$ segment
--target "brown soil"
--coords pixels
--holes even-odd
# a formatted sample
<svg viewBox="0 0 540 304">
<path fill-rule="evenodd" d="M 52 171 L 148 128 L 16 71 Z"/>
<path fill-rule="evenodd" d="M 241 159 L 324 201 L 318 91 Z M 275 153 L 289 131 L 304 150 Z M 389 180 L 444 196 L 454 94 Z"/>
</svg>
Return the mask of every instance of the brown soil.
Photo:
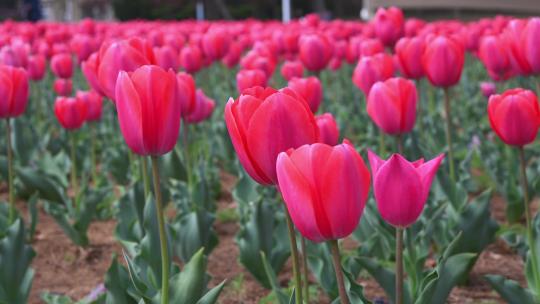
<svg viewBox="0 0 540 304">
<path fill-rule="evenodd" d="M 72 244 L 52 218 L 40 210 L 36 236 L 32 245 L 37 254 L 32 265 L 36 273 L 30 300 L 31 304 L 42 303 L 39 296 L 46 291 L 68 295 L 76 299 L 81 299 L 102 282 L 105 274 L 110 264 L 113 253 L 121 254 L 121 247 L 115 240 L 113 234 L 115 224 L 114 220 L 92 223 L 88 233 L 91 244 L 87 249 L 83 250 Z M 228 283 L 220 298 L 221 304 L 246 303 L 256 303 L 270 292 L 261 287 L 256 281 L 238 262 L 238 250 L 234 238 L 239 228 L 236 222 L 221 223 L 216 221 L 215 228 L 219 237 L 219 243 L 209 257 L 208 271 L 213 277 L 209 286 L 214 286 L 227 279 Z M 487 274 L 499 274 L 525 284 L 522 260 L 499 239 L 482 253 L 470 275 L 470 280 L 466 286 L 455 287 L 450 296 L 448 303 L 504 303 L 483 278 Z M 231 192 L 235 182 L 235 178 L 227 174 L 222 174 L 223 192 L 218 203 L 219 209 L 236 207 Z M 384 298 L 384 293 L 377 283 L 363 275 L 359 280 L 362 285 L 368 298 Z M 492 212 L 498 221 L 504 221 L 504 200 L 496 196 L 492 202 Z M 291 274 L 290 262 L 278 278 L 281 284 L 285 286 Z M 0 200 L 5 200 L 6 188 L 0 185 Z M 22 202 L 18 202 L 19 209 L 26 215 L 26 205 Z M 329 303 L 328 299 L 321 294 L 321 298 L 316 303 Z M 355 244 L 351 242 L 346 243 L 347 248 Z"/>
</svg>

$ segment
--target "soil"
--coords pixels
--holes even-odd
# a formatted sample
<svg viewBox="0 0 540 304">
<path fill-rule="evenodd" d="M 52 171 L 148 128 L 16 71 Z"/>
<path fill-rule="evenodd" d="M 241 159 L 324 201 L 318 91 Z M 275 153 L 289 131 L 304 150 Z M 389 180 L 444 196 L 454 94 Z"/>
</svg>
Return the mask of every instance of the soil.
<svg viewBox="0 0 540 304">
<path fill-rule="evenodd" d="M 82 299 L 101 283 L 110 264 L 113 253 L 121 254 L 121 247 L 115 240 L 113 233 L 115 226 L 115 220 L 92 222 L 88 233 L 91 245 L 86 249 L 80 249 L 69 240 L 50 216 L 40 210 L 36 235 L 32 245 L 37 254 L 32 263 L 35 275 L 29 304 L 43 303 L 39 297 L 45 291 L 68 295 L 75 299 Z M 213 276 L 209 286 L 214 286 L 227 279 L 228 283 L 220 297 L 219 303 L 225 304 L 242 303 L 257 303 L 262 298 L 268 295 L 269 291 L 260 286 L 257 282 L 237 261 L 239 253 L 234 238 L 239 228 L 237 222 L 215 222 L 215 228 L 219 238 L 219 243 L 209 257 L 208 272 Z M 505 303 L 482 277 L 487 274 L 499 274 L 515 280 L 524 286 L 523 264 L 519 256 L 514 252 L 501 240 L 497 240 L 482 253 L 470 275 L 467 285 L 454 288 L 447 303 Z M 231 192 L 235 183 L 235 177 L 222 173 L 223 188 L 221 197 L 218 203 L 218 209 L 236 208 Z M 359 282 L 363 285 L 367 298 L 385 300 L 384 293 L 377 283 L 366 276 L 361 276 Z M 495 196 L 491 203 L 494 219 L 504 222 L 504 199 Z M 289 262 L 278 278 L 281 284 L 286 285 L 291 275 L 291 266 Z M 0 185 L 0 200 L 6 200 L 6 190 L 4 185 Z M 312 303 L 329 303 L 329 299 L 320 292 L 320 299 Z M 22 213 L 27 214 L 25 202 L 18 202 L 18 206 Z M 352 242 L 346 242 L 345 246 L 351 246 Z M 540 205 L 536 202 L 535 210 Z"/>
</svg>

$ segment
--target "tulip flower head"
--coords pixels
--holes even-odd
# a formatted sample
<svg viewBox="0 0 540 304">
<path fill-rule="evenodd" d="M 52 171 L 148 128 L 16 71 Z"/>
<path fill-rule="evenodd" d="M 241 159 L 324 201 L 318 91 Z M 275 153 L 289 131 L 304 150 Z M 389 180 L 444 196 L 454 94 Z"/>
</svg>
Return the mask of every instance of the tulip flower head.
<svg viewBox="0 0 540 304">
<path fill-rule="evenodd" d="M 281 73 L 285 80 L 290 81 L 292 78 L 297 77 L 302 77 L 304 72 L 304 68 L 301 62 L 297 61 L 287 61 L 285 62 L 284 62 L 281 68 Z"/>
<path fill-rule="evenodd" d="M 196 94 L 196 101 L 194 110 L 186 117 L 185 121 L 189 123 L 198 123 L 204 120 L 209 118 L 212 114 L 214 110 L 215 106 L 215 101 L 207 96 L 202 89 L 197 89 Z"/>
<path fill-rule="evenodd" d="M 323 89 L 320 80 L 314 76 L 304 78 L 295 78 L 291 79 L 288 83 L 288 87 L 304 98 L 308 103 L 313 113 L 316 113 L 321 103 L 323 96 Z"/>
<path fill-rule="evenodd" d="M 29 82 L 27 73 L 24 69 L 5 65 L 0 65 L 0 118 L 12 118 L 17 117 L 23 114 L 27 106 L 29 93 Z"/>
<path fill-rule="evenodd" d="M 76 98 L 86 103 L 87 109 L 87 115 L 86 120 L 91 122 L 97 121 L 101 119 L 102 109 L 102 97 L 97 92 L 90 90 L 92 91 L 76 91 Z"/>
<path fill-rule="evenodd" d="M 62 53 L 53 56 L 51 60 L 51 69 L 54 75 L 60 78 L 68 79 L 72 77 L 73 73 L 73 61 L 71 55 L 68 53 Z"/>
<path fill-rule="evenodd" d="M 496 93 L 496 84 L 492 82 L 481 82 L 480 85 L 480 89 L 482 93 L 482 95 L 488 98 L 492 95 Z"/>
<path fill-rule="evenodd" d="M 399 8 L 395 7 L 383 8 L 382 7 L 378 9 L 374 18 L 374 24 L 375 32 L 377 36 L 385 45 L 389 46 L 393 46 L 396 41 L 404 35 L 405 19 L 403 13 Z"/>
<path fill-rule="evenodd" d="M 331 45 L 326 37 L 320 34 L 308 34 L 300 37 L 299 44 L 299 55 L 301 60 L 304 65 L 308 70 L 318 72 L 325 68 L 329 62 L 332 56 L 333 51 Z"/>
<path fill-rule="evenodd" d="M 54 104 L 54 112 L 57 119 L 63 128 L 70 130 L 75 130 L 80 128 L 84 123 L 86 119 L 88 110 L 87 105 L 84 101 L 76 98 L 70 97 L 57 97 Z"/>
<path fill-rule="evenodd" d="M 355 68 L 353 74 L 352 80 L 355 85 L 364 92 L 367 97 L 371 88 L 377 81 L 383 81 L 393 76 L 394 72 L 394 62 L 391 55 L 380 53 L 375 55 L 362 57 Z"/>
<path fill-rule="evenodd" d="M 351 144 L 346 140 L 341 144 L 333 147 L 325 144 L 318 143 L 310 145 L 306 145 L 280 153 L 276 163 L 279 187 L 293 222 L 303 236 L 314 242 L 320 242 L 343 238 L 351 234 L 357 226 L 364 209 L 370 186 L 370 174 L 362 158 Z"/>
<path fill-rule="evenodd" d="M 53 89 L 58 96 L 62 96 L 66 97 L 71 95 L 72 91 L 72 80 L 70 79 L 58 78 L 59 79 L 55 79 L 53 85 Z"/>
<path fill-rule="evenodd" d="M 259 69 L 247 70 L 243 69 L 238 72 L 236 76 L 237 88 L 240 93 L 247 89 L 257 86 L 262 86 L 262 87 L 266 86 L 267 81 L 267 77 L 265 72 Z"/>
<path fill-rule="evenodd" d="M 459 82 L 464 64 L 465 51 L 461 42 L 451 37 L 443 36 L 438 36 L 431 39 L 426 43 L 426 47 L 422 56 L 422 65 L 425 73 L 430 81 L 434 86 L 447 88 L 453 86 Z"/>
<path fill-rule="evenodd" d="M 385 221 L 395 227 L 401 228 L 405 228 L 411 225 L 417 220 L 421 213 L 427 200 L 432 182 L 438 168 L 444 157 L 444 153 L 427 162 L 421 159 L 411 163 L 402 156 L 398 154 L 393 154 L 387 161 L 383 160 L 370 150 L 367 150 L 373 178 L 373 190 L 378 209 L 381 216 Z"/>
<path fill-rule="evenodd" d="M 30 56 L 28 60 L 28 73 L 31 80 L 36 81 L 42 80 L 44 76 L 46 71 L 46 60 L 44 56 L 38 54 L 36 55 Z"/>
<path fill-rule="evenodd" d="M 325 113 L 320 115 L 315 116 L 316 123 L 319 129 L 319 142 L 332 146 L 337 145 L 339 138 L 339 130 L 336 121 L 331 113 Z"/>
<path fill-rule="evenodd" d="M 179 57 L 179 62 L 186 72 L 193 74 L 197 72 L 201 69 L 202 65 L 202 52 L 198 46 L 185 46 L 181 51 Z"/>
</svg>

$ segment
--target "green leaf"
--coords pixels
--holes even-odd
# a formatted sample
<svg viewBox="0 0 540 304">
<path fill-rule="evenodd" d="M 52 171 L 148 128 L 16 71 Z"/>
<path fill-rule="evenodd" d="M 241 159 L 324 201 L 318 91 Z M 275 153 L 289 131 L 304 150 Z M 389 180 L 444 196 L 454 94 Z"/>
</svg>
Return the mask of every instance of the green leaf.
<svg viewBox="0 0 540 304">
<path fill-rule="evenodd" d="M 127 291 L 131 286 L 129 275 L 126 269 L 117 262 L 116 256 L 113 256 L 113 260 L 111 265 L 109 268 L 105 277 L 105 286 L 107 290 L 106 297 L 106 304 L 135 304 L 138 302 L 130 296 Z"/>
<path fill-rule="evenodd" d="M 16 173 L 18 177 L 22 182 L 30 191 L 30 193 L 38 192 L 40 197 L 46 200 L 57 203 L 66 205 L 66 200 L 64 196 L 62 188 L 58 185 L 56 181 L 45 174 L 35 170 L 28 168 L 16 168 Z"/>
<path fill-rule="evenodd" d="M 518 282 L 512 280 L 506 279 L 499 275 L 487 275 L 485 277 L 488 282 L 501 296 L 505 300 L 510 304 L 535 304 L 533 296 L 529 291 L 520 286 Z"/>
<path fill-rule="evenodd" d="M 226 281 L 224 280 L 223 282 L 213 288 L 204 295 L 196 304 L 212 304 L 216 303 L 220 294 L 222 290 L 225 285 Z"/>
<path fill-rule="evenodd" d="M 444 303 L 454 286 L 458 284 L 467 274 L 476 260 L 477 255 L 473 253 L 461 253 L 449 257 L 439 262 L 437 266 L 438 277 L 436 289 L 431 299 L 432 303 Z"/>
<path fill-rule="evenodd" d="M 198 252 L 194 254 L 190 261 L 185 265 L 183 271 L 170 278 L 170 286 L 169 290 L 170 294 L 170 303 L 175 303 L 196 304 L 200 298 L 204 295 L 209 278 L 206 272 L 206 265 L 207 263 L 203 247 Z"/>
<path fill-rule="evenodd" d="M 276 296 L 280 304 L 286 304 L 290 301 L 287 300 L 287 295 L 283 292 L 279 286 L 276 278 L 276 274 L 268 262 L 268 261 L 265 254 L 262 250 L 260 253 L 264 269 L 272 290 Z M 294 297 L 294 292 L 293 295 Z"/>
<path fill-rule="evenodd" d="M 205 248 L 205 254 L 209 254 L 218 243 L 218 239 L 213 227 L 213 223 L 216 216 L 212 213 L 202 209 L 180 214 L 180 220 L 173 224 L 173 229 L 176 233 L 175 240 L 178 240 L 175 243 L 175 250 L 183 262 L 190 260 L 193 255 L 201 248 Z"/>
</svg>

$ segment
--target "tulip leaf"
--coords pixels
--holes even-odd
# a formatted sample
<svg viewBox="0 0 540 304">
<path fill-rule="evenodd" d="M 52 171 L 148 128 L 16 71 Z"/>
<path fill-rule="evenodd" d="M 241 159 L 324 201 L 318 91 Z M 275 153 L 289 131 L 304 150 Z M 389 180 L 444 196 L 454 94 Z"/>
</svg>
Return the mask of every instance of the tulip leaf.
<svg viewBox="0 0 540 304">
<path fill-rule="evenodd" d="M 472 253 L 461 253 L 449 257 L 440 261 L 437 266 L 438 278 L 435 291 L 431 298 L 431 303 L 444 303 L 454 286 L 458 284 L 463 277 L 467 275 L 470 269 L 476 260 L 477 255 Z"/>
<path fill-rule="evenodd" d="M 204 255 L 204 249 L 202 248 L 196 252 L 185 266 L 183 270 L 170 278 L 170 287 L 169 291 L 170 295 L 170 302 L 175 303 L 196 304 L 199 299 L 204 295 L 209 277 L 206 273 L 206 269 L 207 261 Z"/>
<path fill-rule="evenodd" d="M 289 302 L 286 295 L 281 289 L 278 284 L 276 276 L 276 274 L 268 262 L 268 261 L 265 254 L 262 250 L 260 253 L 264 269 L 269 283 L 270 283 L 272 291 L 273 291 L 280 304 L 286 304 Z M 291 297 L 292 300 L 295 297 Z M 294 292 L 293 290 L 293 294 L 294 296 Z"/>
<path fill-rule="evenodd" d="M 38 192 L 40 197 L 48 201 L 52 202 L 66 205 L 66 200 L 63 194 L 64 192 L 54 179 L 51 178 L 47 175 L 38 171 L 28 168 L 16 168 L 16 173 L 19 178 L 25 186 L 27 188 L 31 190 L 31 193 Z"/>
<path fill-rule="evenodd" d="M 218 285 L 213 288 L 206 293 L 196 304 L 213 304 L 217 302 L 219 296 L 225 285 L 226 281 L 223 281 Z"/>
<path fill-rule="evenodd" d="M 214 214 L 205 210 L 201 209 L 186 213 L 182 213 L 177 221 L 172 225 L 173 229 L 176 233 L 175 240 L 175 250 L 182 261 L 188 261 L 201 248 L 205 248 L 205 254 L 209 254 L 218 243 L 218 239 L 212 225 L 215 218 Z"/>
<path fill-rule="evenodd" d="M 106 297 L 106 304 L 135 304 L 138 302 L 130 296 L 127 290 L 132 287 L 130 282 L 129 275 L 125 268 L 119 264 L 115 256 L 113 256 L 112 264 L 109 268 L 105 277 L 105 286 L 107 290 Z"/>
<path fill-rule="evenodd" d="M 505 300 L 510 304 L 532 304 L 536 303 L 533 296 L 531 292 L 520 286 L 518 282 L 512 280 L 506 279 L 499 275 L 487 275 L 485 277 L 488 282 L 501 296 Z"/>
<path fill-rule="evenodd" d="M 135 183 L 125 194 L 119 201 L 118 213 L 116 214 L 117 224 L 115 232 L 115 236 L 132 256 L 136 254 L 135 248 L 145 235 L 145 232 L 143 224 L 144 220 L 144 212 L 145 202 L 142 183 Z"/>
</svg>

